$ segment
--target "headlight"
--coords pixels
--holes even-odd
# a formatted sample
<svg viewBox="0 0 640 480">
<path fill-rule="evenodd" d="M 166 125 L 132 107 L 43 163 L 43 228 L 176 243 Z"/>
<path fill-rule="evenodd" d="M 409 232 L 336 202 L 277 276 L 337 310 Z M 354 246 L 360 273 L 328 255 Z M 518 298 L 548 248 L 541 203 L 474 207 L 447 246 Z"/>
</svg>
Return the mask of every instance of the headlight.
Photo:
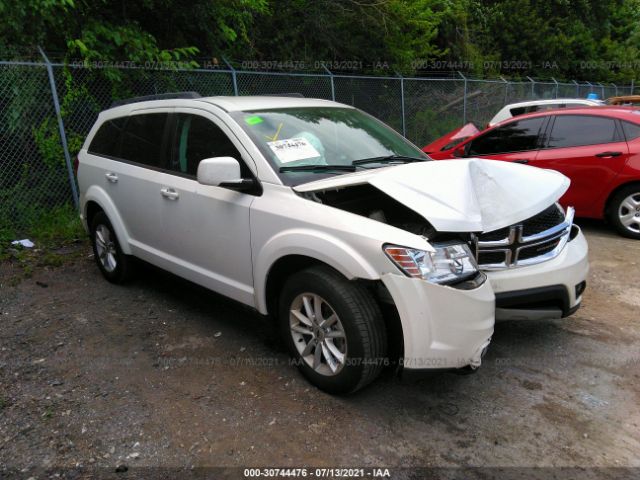
<svg viewBox="0 0 640 480">
<path fill-rule="evenodd" d="M 475 260 L 467 244 L 435 244 L 435 253 L 392 245 L 385 245 L 383 249 L 387 256 L 406 274 L 411 277 L 421 278 L 432 283 L 442 284 L 455 283 L 476 275 L 478 270 Z"/>
</svg>

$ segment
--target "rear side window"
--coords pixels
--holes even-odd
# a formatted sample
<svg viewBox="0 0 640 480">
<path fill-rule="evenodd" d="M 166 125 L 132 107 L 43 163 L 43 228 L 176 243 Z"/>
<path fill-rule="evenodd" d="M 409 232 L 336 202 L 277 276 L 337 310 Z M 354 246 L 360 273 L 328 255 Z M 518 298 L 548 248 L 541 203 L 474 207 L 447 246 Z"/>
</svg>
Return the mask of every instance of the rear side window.
<svg viewBox="0 0 640 480">
<path fill-rule="evenodd" d="M 525 151 L 533 150 L 538 148 L 538 139 L 540 130 L 546 118 L 547 117 L 539 117 L 537 118 L 515 121 L 492 130 L 471 142 L 469 153 L 471 155 L 484 155 L 498 153 L 503 153 Z"/>
<path fill-rule="evenodd" d="M 622 121 L 623 128 L 625 136 L 627 141 L 630 141 L 640 137 L 640 125 L 630 122 Z"/>
<path fill-rule="evenodd" d="M 127 120 L 122 137 L 120 156 L 122 159 L 155 167 L 162 167 L 162 151 L 165 125 L 168 117 L 168 113 L 153 113 L 129 116 Z"/>
<path fill-rule="evenodd" d="M 206 118 L 198 115 L 184 114 L 177 114 L 177 124 L 176 139 L 172 161 L 171 169 L 181 173 L 196 176 L 198 166 L 201 160 L 209 158 L 227 156 L 232 157 L 240 162 L 242 176 L 246 177 L 249 172 L 245 166 L 240 154 L 226 134 L 216 125 Z"/>
<path fill-rule="evenodd" d="M 551 133 L 549 137 L 548 148 L 560 148 L 601 144 L 616 142 L 620 140 L 617 130 L 615 120 L 610 118 L 588 115 L 561 115 L 555 117 L 555 121 Z"/>
<path fill-rule="evenodd" d="M 105 121 L 95 134 L 95 135 L 88 149 L 89 153 L 99 155 L 111 157 L 118 157 L 119 153 L 118 150 L 122 128 L 126 120 L 126 117 Z"/>
</svg>

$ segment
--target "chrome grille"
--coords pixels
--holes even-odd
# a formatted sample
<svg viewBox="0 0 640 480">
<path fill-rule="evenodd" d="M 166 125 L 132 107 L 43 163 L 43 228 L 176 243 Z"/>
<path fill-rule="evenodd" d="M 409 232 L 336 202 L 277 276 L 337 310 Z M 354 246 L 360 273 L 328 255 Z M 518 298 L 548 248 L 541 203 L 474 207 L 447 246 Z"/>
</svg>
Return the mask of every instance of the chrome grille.
<svg viewBox="0 0 640 480">
<path fill-rule="evenodd" d="M 565 216 L 558 205 L 553 205 L 542 212 L 518 224 L 480 235 L 478 239 L 478 263 L 483 270 L 497 270 L 540 263 L 556 257 L 562 250 L 568 241 L 574 218 L 574 209 L 569 207 Z"/>
</svg>

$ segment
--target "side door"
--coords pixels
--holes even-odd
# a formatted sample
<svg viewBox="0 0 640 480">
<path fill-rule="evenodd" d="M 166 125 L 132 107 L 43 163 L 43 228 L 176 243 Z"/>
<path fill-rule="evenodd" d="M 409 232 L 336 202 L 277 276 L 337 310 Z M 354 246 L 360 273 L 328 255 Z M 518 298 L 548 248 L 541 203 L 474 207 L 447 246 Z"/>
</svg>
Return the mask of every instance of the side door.
<svg viewBox="0 0 640 480">
<path fill-rule="evenodd" d="M 154 110 L 152 114 L 142 111 L 133 113 L 128 116 L 117 119 L 107 128 L 98 132 L 90 148 L 90 154 L 95 142 L 97 150 L 108 151 L 109 155 L 103 155 L 100 164 L 103 171 L 101 181 L 103 187 L 115 205 L 127 231 L 133 253 L 151 261 L 148 253 L 157 247 L 157 239 L 160 227 L 157 200 L 165 162 L 165 130 L 167 126 L 168 112 Z M 105 148 L 102 144 L 111 146 Z"/>
<path fill-rule="evenodd" d="M 541 134 L 544 130 L 548 117 L 542 116 L 532 118 L 515 120 L 488 131 L 472 140 L 465 146 L 465 156 L 493 159 L 525 164 L 532 162 L 536 157 L 540 143 Z"/>
<path fill-rule="evenodd" d="M 250 305 L 254 304 L 250 233 L 250 207 L 255 197 L 251 194 L 218 187 L 198 184 L 196 176 L 199 162 L 203 159 L 224 156 L 232 157 L 240 162 L 242 176 L 247 179 L 253 175 L 246 163 L 252 160 L 228 127 L 217 116 L 203 110 L 180 108 L 172 115 L 173 130 L 169 170 L 162 188 L 165 193 L 162 199 L 160 212 L 163 228 L 161 236 L 162 248 L 172 265 L 167 268 L 178 274 L 224 295 Z"/>
<path fill-rule="evenodd" d="M 595 115 L 555 115 L 549 127 L 545 144 L 531 164 L 541 168 L 557 170 L 571 179 L 571 186 L 561 200 L 561 204 L 575 206 L 577 215 L 586 214 L 590 208 L 608 188 L 628 160 L 629 150 L 618 121 L 613 118 Z"/>
</svg>

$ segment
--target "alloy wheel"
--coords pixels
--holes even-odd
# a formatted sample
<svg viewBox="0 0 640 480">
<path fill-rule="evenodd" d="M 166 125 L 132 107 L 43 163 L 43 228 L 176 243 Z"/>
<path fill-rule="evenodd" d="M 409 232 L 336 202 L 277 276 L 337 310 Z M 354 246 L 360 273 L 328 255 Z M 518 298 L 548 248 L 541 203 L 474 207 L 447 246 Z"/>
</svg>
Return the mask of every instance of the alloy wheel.
<svg viewBox="0 0 640 480">
<path fill-rule="evenodd" d="M 640 192 L 629 195 L 621 202 L 618 210 L 618 214 L 620 222 L 626 229 L 636 234 L 640 233 Z"/>
<path fill-rule="evenodd" d="M 315 371 L 320 374 L 327 376 L 337 375 L 345 365 L 347 350 L 347 341 L 344 328 L 337 314 L 325 299 L 316 294 L 310 293 L 303 293 L 295 297 L 290 307 L 289 325 L 292 337 L 297 350 L 305 363 Z"/>
<path fill-rule="evenodd" d="M 100 223 L 95 230 L 95 238 L 96 252 L 99 260 L 104 269 L 111 274 L 117 267 L 117 252 L 115 243 L 112 239 L 110 229 L 106 226 Z"/>
</svg>

